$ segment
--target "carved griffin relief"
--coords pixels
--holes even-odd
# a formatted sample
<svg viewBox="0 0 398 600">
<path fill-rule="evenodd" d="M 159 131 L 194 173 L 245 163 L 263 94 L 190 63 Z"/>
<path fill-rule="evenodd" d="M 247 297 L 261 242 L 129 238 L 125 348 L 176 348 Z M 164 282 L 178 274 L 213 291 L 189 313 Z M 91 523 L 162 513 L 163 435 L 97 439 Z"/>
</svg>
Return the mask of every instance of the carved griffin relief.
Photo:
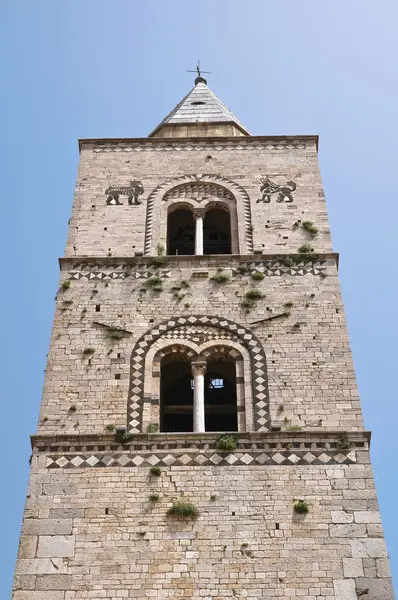
<svg viewBox="0 0 398 600">
<path fill-rule="evenodd" d="M 136 205 L 141 204 L 139 197 L 145 191 L 141 181 L 131 180 L 128 186 L 111 186 L 106 189 L 105 193 L 107 197 L 106 204 L 109 205 L 123 205 L 119 198 L 121 196 L 127 196 L 129 206 L 130 205 Z"/>
<path fill-rule="evenodd" d="M 294 202 L 293 194 L 297 186 L 295 182 L 291 181 L 286 182 L 286 184 L 282 185 L 278 185 L 270 180 L 268 176 L 267 176 L 260 179 L 261 185 L 260 190 L 262 197 L 256 202 L 270 203 L 272 195 L 277 194 L 276 202 Z"/>
</svg>

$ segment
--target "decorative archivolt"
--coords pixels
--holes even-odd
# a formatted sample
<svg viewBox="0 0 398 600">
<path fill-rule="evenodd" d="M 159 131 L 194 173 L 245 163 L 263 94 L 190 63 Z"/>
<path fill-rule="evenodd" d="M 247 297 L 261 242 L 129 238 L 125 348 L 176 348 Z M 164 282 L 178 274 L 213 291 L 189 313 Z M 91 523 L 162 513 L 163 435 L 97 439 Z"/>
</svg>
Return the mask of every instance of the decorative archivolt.
<svg viewBox="0 0 398 600">
<path fill-rule="evenodd" d="M 165 347 L 169 353 L 174 347 L 174 352 L 188 352 L 189 356 L 201 356 L 205 359 L 214 351 L 225 354 L 236 360 L 239 354 L 247 357 L 246 361 L 250 363 L 248 376 L 252 385 L 252 409 L 255 429 L 259 431 L 269 431 L 269 405 L 266 360 L 264 350 L 261 343 L 252 331 L 243 326 L 224 318 L 198 315 L 192 315 L 188 317 L 173 318 L 156 326 L 141 337 L 137 342 L 133 350 L 131 358 L 130 383 L 128 405 L 128 425 L 131 432 L 137 433 L 142 431 L 144 404 L 152 401 L 146 386 L 145 378 L 150 372 L 156 356 L 160 360 Z"/>
<path fill-rule="evenodd" d="M 190 198 L 199 201 L 204 198 L 215 196 L 220 199 L 236 201 L 238 220 L 238 228 L 242 235 L 240 242 L 240 253 L 250 255 L 253 251 L 253 244 L 250 199 L 245 189 L 234 181 L 214 174 L 197 174 L 184 176 L 170 179 L 161 184 L 150 193 L 147 200 L 147 209 L 145 233 L 145 255 L 151 255 L 154 251 L 158 242 L 153 239 L 156 233 L 159 234 L 159 224 L 155 219 L 155 214 L 159 217 L 161 202 L 181 198 Z"/>
<path fill-rule="evenodd" d="M 199 183 L 190 182 L 192 183 L 182 184 L 177 186 L 168 191 L 163 197 L 163 201 L 168 201 L 172 199 L 188 198 L 195 200 L 200 203 L 202 201 L 212 197 L 229 200 L 234 200 L 234 195 L 226 188 L 217 184 Z"/>
</svg>

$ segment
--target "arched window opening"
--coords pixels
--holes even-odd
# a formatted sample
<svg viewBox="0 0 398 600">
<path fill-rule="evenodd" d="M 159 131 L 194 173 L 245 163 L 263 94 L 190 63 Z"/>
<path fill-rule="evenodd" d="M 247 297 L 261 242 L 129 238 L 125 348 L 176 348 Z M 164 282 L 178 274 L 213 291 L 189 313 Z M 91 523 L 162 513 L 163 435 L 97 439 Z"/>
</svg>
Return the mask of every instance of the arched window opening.
<svg viewBox="0 0 398 600">
<path fill-rule="evenodd" d="M 207 371 L 205 377 L 205 427 L 206 431 L 238 431 L 237 408 L 236 371 L 234 360 L 221 358 L 209 360 L 207 366 Z"/>
<path fill-rule="evenodd" d="M 195 224 L 192 212 L 186 209 L 178 209 L 168 214 L 167 237 L 167 255 L 195 255 Z"/>
<path fill-rule="evenodd" d="M 231 254 L 231 231 L 230 214 L 225 210 L 215 208 L 206 212 L 203 225 L 203 255 L 216 254 Z"/>
<path fill-rule="evenodd" d="M 192 378 L 190 361 L 186 360 L 182 356 L 176 357 L 168 356 L 164 357 L 161 363 L 160 392 L 160 430 L 163 432 L 193 432 L 193 388 L 191 383 Z"/>
</svg>

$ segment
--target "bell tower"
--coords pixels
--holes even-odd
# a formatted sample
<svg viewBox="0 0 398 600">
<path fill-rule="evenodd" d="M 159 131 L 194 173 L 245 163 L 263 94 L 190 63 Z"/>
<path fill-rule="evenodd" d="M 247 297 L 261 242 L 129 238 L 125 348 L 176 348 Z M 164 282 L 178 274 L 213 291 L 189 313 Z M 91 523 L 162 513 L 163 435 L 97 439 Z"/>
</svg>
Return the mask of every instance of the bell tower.
<svg viewBox="0 0 398 600">
<path fill-rule="evenodd" d="M 338 278 L 338 254 L 333 251 L 317 156 L 318 136 L 257 136 L 250 133 L 210 89 L 199 71 L 194 87 L 146 139 L 81 139 L 79 169 L 65 255 L 60 260 L 60 279 L 38 428 L 32 439 L 31 471 L 13 590 L 13 600 L 95 600 L 112 599 L 215 600 L 230 599 L 393 600 L 394 595 L 369 456 L 370 434 L 363 425 Z"/>
</svg>

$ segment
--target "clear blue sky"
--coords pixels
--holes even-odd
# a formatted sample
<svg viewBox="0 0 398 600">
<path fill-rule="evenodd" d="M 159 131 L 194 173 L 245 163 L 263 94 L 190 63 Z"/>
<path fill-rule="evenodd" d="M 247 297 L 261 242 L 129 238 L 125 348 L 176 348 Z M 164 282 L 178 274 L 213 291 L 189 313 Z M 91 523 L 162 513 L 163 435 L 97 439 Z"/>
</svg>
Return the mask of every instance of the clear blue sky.
<svg viewBox="0 0 398 600">
<path fill-rule="evenodd" d="M 321 164 L 335 250 L 341 253 L 340 275 L 366 425 L 373 432 L 372 455 L 384 525 L 396 582 L 398 586 L 398 544 L 396 443 L 397 421 L 396 361 L 397 357 L 397 196 L 395 177 L 397 170 L 398 8 L 396 0 L 78 0 L 4 0 L 0 1 L 1 91 L 2 245 L 1 342 L 2 396 L 2 460 L 0 600 L 9 598 L 28 475 L 29 435 L 35 432 L 58 278 L 57 258 L 63 254 L 78 162 L 77 137 L 145 137 L 193 85 L 190 73 L 199 57 L 204 69 L 212 71 L 209 85 L 253 134 L 319 134 Z"/>
</svg>

